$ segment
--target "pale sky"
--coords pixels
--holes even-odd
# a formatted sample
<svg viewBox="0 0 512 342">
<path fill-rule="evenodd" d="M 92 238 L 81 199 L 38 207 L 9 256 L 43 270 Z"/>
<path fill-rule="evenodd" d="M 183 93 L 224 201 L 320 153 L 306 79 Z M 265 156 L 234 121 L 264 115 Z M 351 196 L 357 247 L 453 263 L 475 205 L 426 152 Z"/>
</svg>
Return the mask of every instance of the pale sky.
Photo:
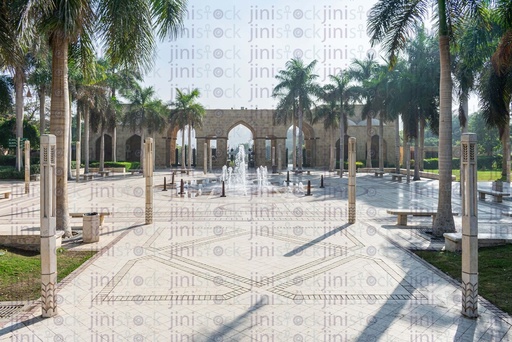
<svg viewBox="0 0 512 342">
<path fill-rule="evenodd" d="M 145 85 L 154 87 L 159 97 L 166 102 L 175 99 L 175 88 L 186 89 L 199 88 L 201 93 L 200 102 L 208 109 L 250 108 L 274 108 L 276 101 L 271 97 L 272 89 L 276 84 L 275 75 L 292 57 L 302 57 L 305 62 L 318 61 L 316 70 L 320 83 L 326 83 L 328 75 L 347 69 L 354 58 L 364 58 L 369 51 L 381 55 L 378 47 L 372 49 L 366 31 L 367 13 L 376 0 L 320 0 L 316 1 L 222 0 L 217 1 L 191 0 L 188 6 L 188 15 L 184 22 L 184 29 L 177 39 L 168 39 L 159 43 L 155 67 L 145 78 Z M 478 108 L 474 99 L 470 104 L 470 113 Z"/>
</svg>

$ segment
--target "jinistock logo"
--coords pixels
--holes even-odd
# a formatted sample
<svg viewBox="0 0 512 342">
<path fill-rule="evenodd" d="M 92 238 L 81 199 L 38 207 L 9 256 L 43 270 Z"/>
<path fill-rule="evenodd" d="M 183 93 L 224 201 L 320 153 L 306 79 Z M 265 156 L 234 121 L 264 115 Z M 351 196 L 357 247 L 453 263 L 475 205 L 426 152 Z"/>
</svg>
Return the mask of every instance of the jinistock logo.
<svg viewBox="0 0 512 342">
<path fill-rule="evenodd" d="M 328 21 L 351 20 L 364 20 L 366 13 L 363 6 L 358 6 L 358 9 L 350 8 L 346 5 L 342 8 L 334 8 L 330 5 L 306 7 L 303 7 L 299 9 L 293 9 L 289 6 L 284 6 L 284 8 L 277 8 L 273 5 L 269 8 L 264 8 L 257 5 L 250 7 L 249 20 L 249 24 L 260 21 L 290 20 L 294 19 L 298 21 L 318 21 L 323 24 Z"/>
</svg>

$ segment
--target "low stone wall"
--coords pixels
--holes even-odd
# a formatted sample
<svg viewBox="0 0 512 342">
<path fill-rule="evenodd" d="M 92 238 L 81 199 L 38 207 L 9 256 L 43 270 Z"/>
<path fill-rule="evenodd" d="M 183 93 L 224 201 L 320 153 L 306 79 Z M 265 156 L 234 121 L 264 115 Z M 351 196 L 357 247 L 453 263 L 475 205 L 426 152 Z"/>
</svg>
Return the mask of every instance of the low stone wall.
<svg viewBox="0 0 512 342">
<path fill-rule="evenodd" d="M 41 238 L 38 231 L 33 234 L 7 235 L 0 235 L 0 245 L 17 248 L 24 250 L 36 251 L 40 251 Z M 63 232 L 59 231 L 56 235 L 56 248 L 62 247 L 61 246 Z"/>
</svg>

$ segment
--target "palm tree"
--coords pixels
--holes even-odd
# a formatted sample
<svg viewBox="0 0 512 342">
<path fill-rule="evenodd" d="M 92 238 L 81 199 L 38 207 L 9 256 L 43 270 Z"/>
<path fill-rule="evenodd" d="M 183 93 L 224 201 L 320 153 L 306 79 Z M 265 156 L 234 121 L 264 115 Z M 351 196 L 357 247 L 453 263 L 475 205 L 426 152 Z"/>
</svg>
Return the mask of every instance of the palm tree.
<svg viewBox="0 0 512 342">
<path fill-rule="evenodd" d="M 170 104 L 176 108 L 171 110 L 170 119 L 171 123 L 178 124 L 182 129 L 182 170 L 185 165 L 185 147 L 184 142 L 185 130 L 185 126 L 188 126 L 188 168 L 190 169 L 192 165 L 192 154 L 191 131 L 194 126 L 201 127 L 203 118 L 204 118 L 206 111 L 204 107 L 200 103 L 196 102 L 200 95 L 200 91 L 196 88 L 188 93 L 186 93 L 177 88 L 175 101 Z"/>
<path fill-rule="evenodd" d="M 273 97 L 281 97 L 280 105 L 286 105 L 288 108 L 279 108 L 285 111 L 295 104 L 297 113 L 299 135 L 298 164 L 298 171 L 302 173 L 302 166 L 303 162 L 302 149 L 304 144 L 303 129 L 303 125 L 304 115 L 307 115 L 311 120 L 313 119 L 312 108 L 315 104 L 311 96 L 318 94 L 320 88 L 314 80 L 319 76 L 313 73 L 317 62 L 316 59 L 307 65 L 299 58 L 293 58 L 287 62 L 285 70 L 281 70 L 276 77 L 280 82 L 273 88 Z"/>
<path fill-rule="evenodd" d="M 68 46 L 80 46 L 83 53 L 94 51 L 92 36 L 99 37 L 105 54 L 115 66 L 131 66 L 139 70 L 148 70 L 153 60 L 155 46 L 154 31 L 161 38 L 168 36 L 175 36 L 181 26 L 186 5 L 186 1 L 171 2 L 162 0 L 135 0 L 131 1 L 111 0 L 86 1 L 46 0 L 35 2 L 27 0 L 19 0 L 26 4 L 47 5 L 43 10 L 37 9 L 33 22 L 47 35 L 52 53 L 52 89 L 50 123 L 50 132 L 56 135 L 57 155 L 57 178 L 56 191 L 60 194 L 57 198 L 56 210 L 57 214 L 57 228 L 67 230 L 69 226 L 68 209 L 67 174 L 69 124 L 70 120 L 68 86 Z M 0 25 L 0 42 L 7 32 Z"/>
<path fill-rule="evenodd" d="M 129 106 L 124 115 L 123 120 L 123 126 L 127 126 L 134 132 L 140 129 L 141 133 L 141 154 L 140 159 L 141 167 L 144 163 L 143 148 L 146 130 L 150 135 L 156 132 L 162 132 L 165 127 L 166 121 L 166 117 L 168 117 L 168 107 L 159 99 L 154 99 L 155 90 L 151 87 L 143 88 L 137 84 L 132 92 L 130 92 L 125 95 L 130 102 Z"/>
<path fill-rule="evenodd" d="M 336 95 L 334 91 L 334 86 L 331 84 L 327 84 L 322 87 L 322 91 L 318 97 L 324 102 L 317 107 L 314 112 L 314 116 L 313 123 L 316 123 L 320 121 L 323 121 L 325 131 L 329 131 L 329 139 L 330 143 L 329 154 L 329 171 L 332 172 L 335 168 L 335 164 L 333 156 L 334 142 L 334 129 L 339 128 L 340 115 L 338 114 L 337 101 Z"/>
<path fill-rule="evenodd" d="M 422 22 L 428 12 L 429 4 L 437 5 L 437 16 L 440 58 L 439 135 L 439 190 L 437 214 L 433 227 L 433 235 L 440 236 L 446 232 L 455 232 L 455 226 L 452 213 L 451 198 L 452 129 L 452 87 L 450 55 L 450 36 L 454 25 L 464 16 L 470 17 L 475 16 L 479 13 L 480 1 L 456 2 L 451 2 L 444 0 L 431 1 L 427 0 L 420 0 L 412 2 L 397 0 L 380 0 L 370 11 L 368 21 L 368 28 L 371 38 L 371 44 L 382 43 L 387 50 L 391 66 L 395 64 L 398 52 L 402 49 L 412 31 L 411 25 Z"/>
<path fill-rule="evenodd" d="M 352 63 L 351 67 L 349 71 L 351 78 L 358 82 L 359 86 L 355 89 L 363 103 L 362 118 L 367 120 L 367 131 L 366 168 L 372 168 L 372 156 L 373 152 L 371 147 L 372 145 L 372 120 L 375 115 L 375 111 L 374 110 L 378 86 L 381 76 L 381 68 L 375 59 L 375 55 L 368 54 L 366 60 L 361 60 L 355 59 Z"/>
<path fill-rule="evenodd" d="M 344 153 L 344 142 L 348 127 L 347 120 L 347 114 L 353 115 L 354 111 L 354 106 L 352 103 L 357 99 L 357 93 L 354 87 L 350 86 L 351 78 L 351 73 L 341 72 L 336 75 L 329 75 L 329 79 L 333 82 L 332 90 L 339 113 L 340 144 L 340 178 L 344 177 L 343 176 L 344 162 L 345 158 Z"/>
<path fill-rule="evenodd" d="M 13 82 L 12 78 L 6 75 L 0 75 L 0 118 L 10 113 L 12 109 L 13 103 Z"/>
</svg>

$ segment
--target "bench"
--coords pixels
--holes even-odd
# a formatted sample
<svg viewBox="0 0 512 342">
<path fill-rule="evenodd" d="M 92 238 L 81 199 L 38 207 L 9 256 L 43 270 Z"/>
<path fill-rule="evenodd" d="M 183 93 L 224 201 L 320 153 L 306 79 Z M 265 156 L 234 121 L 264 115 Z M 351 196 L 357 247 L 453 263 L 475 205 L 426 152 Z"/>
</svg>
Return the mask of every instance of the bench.
<svg viewBox="0 0 512 342">
<path fill-rule="evenodd" d="M 102 177 L 109 176 L 110 176 L 111 171 L 109 170 L 105 170 L 101 171 L 98 171 L 98 172 Z"/>
<path fill-rule="evenodd" d="M 109 212 L 100 212 L 102 213 L 98 213 L 100 218 L 100 226 L 102 226 L 104 221 L 104 217 L 107 216 L 111 215 L 110 214 Z M 73 212 L 75 213 L 69 213 L 69 215 L 73 218 L 83 218 L 83 217 L 85 213 Z"/>
<path fill-rule="evenodd" d="M 373 172 L 375 177 L 379 177 L 382 178 L 385 172 L 384 171 L 376 170 L 374 171 Z"/>
<path fill-rule="evenodd" d="M 512 212 L 510 211 L 506 212 L 502 212 L 502 214 L 501 212 L 502 216 L 512 217 Z"/>
<path fill-rule="evenodd" d="M 0 195 L 3 196 L 4 199 L 9 199 L 11 195 L 11 191 L 2 191 L 4 192 L 0 192 Z"/>
<path fill-rule="evenodd" d="M 397 225 L 400 225 L 407 226 L 407 216 L 432 216 L 432 222 L 434 223 L 436 215 L 437 215 L 437 210 L 433 210 L 411 209 L 399 209 L 397 210 L 387 210 L 387 213 L 393 215 L 397 215 Z M 457 215 L 459 214 L 454 212 L 452 215 Z"/>
<path fill-rule="evenodd" d="M 502 203 L 502 200 L 504 196 L 510 196 L 510 194 L 508 193 L 498 191 L 488 190 L 482 190 L 478 189 L 479 195 L 479 199 L 481 200 L 485 200 L 485 196 L 488 195 L 494 196 L 493 201 L 497 203 Z"/>
<path fill-rule="evenodd" d="M 391 176 L 393 181 L 398 180 L 396 181 L 401 182 L 403 177 L 405 177 L 405 175 L 393 173 L 388 174 Z"/>
<path fill-rule="evenodd" d="M 138 169 L 130 169 L 127 171 L 131 173 L 131 175 L 137 174 L 136 173 L 138 174 L 142 172 L 142 170 Z"/>
<path fill-rule="evenodd" d="M 91 173 L 85 173 L 80 176 L 82 176 L 84 180 L 92 180 L 94 175 Z"/>
</svg>

